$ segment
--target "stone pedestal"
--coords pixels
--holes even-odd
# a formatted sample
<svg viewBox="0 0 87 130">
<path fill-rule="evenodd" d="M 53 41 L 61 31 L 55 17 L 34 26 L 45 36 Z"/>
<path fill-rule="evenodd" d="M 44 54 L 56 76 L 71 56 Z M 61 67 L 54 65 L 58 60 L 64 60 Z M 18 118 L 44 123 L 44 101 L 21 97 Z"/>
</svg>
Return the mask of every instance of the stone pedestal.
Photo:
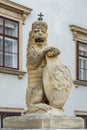
<svg viewBox="0 0 87 130">
<path fill-rule="evenodd" d="M 27 115 L 13 117 L 9 117 L 5 118 L 3 124 L 4 128 L 9 128 L 24 129 L 42 129 L 46 128 L 51 129 L 51 128 L 56 129 L 74 129 L 72 128 L 77 129 L 84 128 L 84 122 L 82 118 L 74 117 L 60 117 L 56 115 L 40 114 L 31 114 Z"/>
</svg>

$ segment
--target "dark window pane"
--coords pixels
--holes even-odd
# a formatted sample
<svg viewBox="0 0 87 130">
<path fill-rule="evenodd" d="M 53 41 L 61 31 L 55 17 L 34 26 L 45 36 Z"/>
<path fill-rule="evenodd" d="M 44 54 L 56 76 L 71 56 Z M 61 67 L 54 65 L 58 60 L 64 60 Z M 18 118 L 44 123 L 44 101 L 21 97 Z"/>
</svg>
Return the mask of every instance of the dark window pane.
<svg viewBox="0 0 87 130">
<path fill-rule="evenodd" d="M 3 39 L 1 35 L 0 37 L 0 64 L 2 67 L 3 63 Z"/>
<path fill-rule="evenodd" d="M 3 38 L 4 37 L 0 36 L 0 50 L 3 50 Z"/>
<path fill-rule="evenodd" d="M 87 56 L 87 45 L 80 43 L 79 46 L 79 55 L 86 56 Z"/>
<path fill-rule="evenodd" d="M 17 55 L 17 49 L 18 51 L 17 44 L 18 46 L 17 40 L 8 38 L 5 38 L 5 52 L 16 53 Z"/>
<path fill-rule="evenodd" d="M 79 43 L 79 51 L 78 49 L 79 53 L 79 58 L 78 56 L 79 62 L 78 70 L 79 72 L 79 80 L 83 80 L 87 81 L 87 45 L 83 43 Z"/>
<path fill-rule="evenodd" d="M 17 45 L 17 40 L 12 39 L 8 38 L 5 38 L 5 65 L 6 67 L 17 68 L 17 49 L 18 51 L 17 47 L 18 43 Z"/>
<path fill-rule="evenodd" d="M 18 23 L 10 20 L 5 20 L 5 34 L 8 35 L 16 37 L 18 37 Z"/>
<path fill-rule="evenodd" d="M 17 68 L 17 55 L 16 54 L 6 53 L 5 54 L 5 65 L 6 67 Z"/>
<path fill-rule="evenodd" d="M 0 18 L 0 33 L 3 33 L 3 20 L 4 19 Z"/>
</svg>

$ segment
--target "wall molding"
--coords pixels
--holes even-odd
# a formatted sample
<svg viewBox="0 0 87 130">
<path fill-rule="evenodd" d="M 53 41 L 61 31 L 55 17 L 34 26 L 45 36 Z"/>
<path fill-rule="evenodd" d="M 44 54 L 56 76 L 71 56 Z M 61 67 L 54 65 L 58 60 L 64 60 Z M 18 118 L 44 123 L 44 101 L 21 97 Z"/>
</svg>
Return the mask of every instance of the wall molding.
<svg viewBox="0 0 87 130">
<path fill-rule="evenodd" d="M 18 77 L 18 79 L 22 79 L 26 73 L 26 72 L 18 70 L 6 68 L 0 67 L 0 73 L 8 74 L 13 75 L 19 76 Z"/>
<path fill-rule="evenodd" d="M 72 31 L 73 39 L 75 42 L 77 40 L 87 42 L 87 29 L 82 28 L 75 25 L 70 25 L 70 30 Z"/>
<path fill-rule="evenodd" d="M 78 115 L 83 116 L 87 116 L 87 111 L 85 111 L 75 110 L 74 113 L 76 117 Z"/>
<path fill-rule="evenodd" d="M 17 108 L 13 107 L 15 108 L 11 107 L 0 107 L 0 112 L 16 112 L 20 113 L 18 112 L 23 113 L 24 112 L 24 108 Z"/>
<path fill-rule="evenodd" d="M 25 20 L 27 16 L 27 15 L 31 13 L 32 9 L 19 4 L 12 2 L 8 0 L 0 0 L 0 15 L 4 16 L 2 15 L 13 17 L 11 18 L 15 18 L 23 21 L 22 22 L 23 24 Z"/>
</svg>

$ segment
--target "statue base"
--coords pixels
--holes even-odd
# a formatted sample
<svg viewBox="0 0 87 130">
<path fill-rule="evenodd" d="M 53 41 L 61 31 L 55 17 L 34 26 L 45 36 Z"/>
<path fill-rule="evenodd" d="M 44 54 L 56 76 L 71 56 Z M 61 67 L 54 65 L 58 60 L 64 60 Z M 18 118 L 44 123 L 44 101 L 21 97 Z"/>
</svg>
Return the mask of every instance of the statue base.
<svg viewBox="0 0 87 130">
<path fill-rule="evenodd" d="M 55 115 L 41 114 L 29 114 L 25 115 L 12 117 L 8 117 L 4 119 L 3 123 L 3 127 L 5 128 L 9 128 L 24 129 L 42 129 L 46 128 L 51 129 L 51 128 L 56 129 L 79 129 L 84 128 L 84 120 L 81 118 L 77 117 L 73 117 L 59 116 Z"/>
</svg>

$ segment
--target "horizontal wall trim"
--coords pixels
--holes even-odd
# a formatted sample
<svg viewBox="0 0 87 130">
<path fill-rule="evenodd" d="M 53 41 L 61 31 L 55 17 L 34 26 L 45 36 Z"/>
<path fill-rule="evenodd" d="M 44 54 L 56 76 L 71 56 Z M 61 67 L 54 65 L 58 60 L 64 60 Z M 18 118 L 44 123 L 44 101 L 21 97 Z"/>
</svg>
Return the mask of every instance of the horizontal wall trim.
<svg viewBox="0 0 87 130">
<path fill-rule="evenodd" d="M 75 80 L 72 82 L 76 85 L 74 86 L 86 86 L 87 88 L 87 82 L 85 81 Z"/>
<path fill-rule="evenodd" d="M 78 115 L 83 116 L 87 116 L 87 111 L 85 111 L 75 110 L 74 112 L 75 116 Z"/>
<path fill-rule="evenodd" d="M 0 73 L 8 74 L 13 75 L 19 76 L 18 77 L 18 79 L 22 79 L 26 73 L 26 72 L 18 70 L 5 68 L 1 67 L 0 68 Z"/>
<path fill-rule="evenodd" d="M 24 112 L 24 108 L 19 108 L 7 107 L 0 107 L 0 112 L 14 112 L 18 113 L 16 112 L 20 113 L 18 112 L 23 113 Z"/>
</svg>

